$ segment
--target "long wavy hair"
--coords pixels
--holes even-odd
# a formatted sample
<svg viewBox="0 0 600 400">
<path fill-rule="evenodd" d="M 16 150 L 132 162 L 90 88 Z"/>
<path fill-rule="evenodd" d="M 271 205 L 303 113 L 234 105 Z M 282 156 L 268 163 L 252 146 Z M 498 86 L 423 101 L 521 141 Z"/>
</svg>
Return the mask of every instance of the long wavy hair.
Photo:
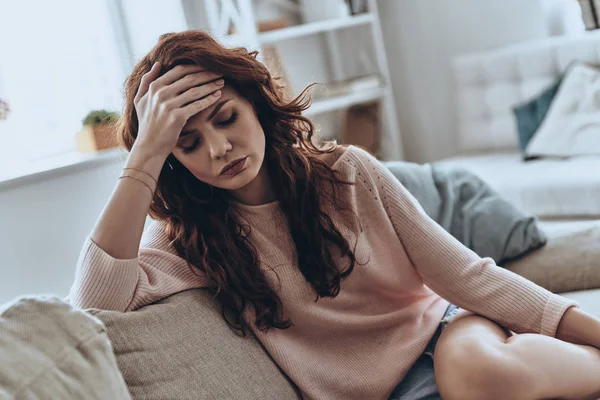
<svg viewBox="0 0 600 400">
<path fill-rule="evenodd" d="M 297 98 L 289 99 L 265 66 L 257 60 L 257 52 L 241 48 L 226 49 L 204 31 L 192 30 L 179 33 L 163 34 L 154 48 L 136 64 L 125 84 L 125 106 L 117 133 L 122 144 L 129 152 L 137 138 L 138 120 L 133 101 L 143 76 L 156 61 L 162 65 L 161 75 L 179 64 L 200 65 L 213 72 L 223 75 L 226 81 L 253 105 L 266 136 L 265 163 L 280 207 L 287 219 L 290 233 L 295 245 L 299 269 L 316 292 L 315 302 L 321 297 L 336 297 L 340 290 L 340 280 L 351 273 L 356 263 L 354 249 L 342 235 L 323 207 L 327 201 L 340 209 L 338 190 L 341 185 L 352 185 L 341 178 L 318 156 L 335 151 L 335 147 L 313 140 L 314 125 L 301 114 L 310 105 L 309 86 Z M 283 317 L 281 299 L 269 285 L 259 266 L 257 252 L 248 239 L 250 228 L 240 222 L 225 190 L 209 186 L 195 177 L 171 153 L 161 171 L 149 214 L 153 219 L 167 222 L 166 233 L 178 254 L 187 261 L 191 268 L 199 270 L 209 278 L 214 297 L 221 306 L 222 316 L 230 327 L 246 335 L 247 326 L 242 315 L 248 305 L 254 307 L 256 328 L 265 331 L 271 328 L 287 329 L 293 324 Z M 344 266 L 340 267 L 340 252 Z M 342 204 L 341 209 L 350 209 Z"/>
</svg>

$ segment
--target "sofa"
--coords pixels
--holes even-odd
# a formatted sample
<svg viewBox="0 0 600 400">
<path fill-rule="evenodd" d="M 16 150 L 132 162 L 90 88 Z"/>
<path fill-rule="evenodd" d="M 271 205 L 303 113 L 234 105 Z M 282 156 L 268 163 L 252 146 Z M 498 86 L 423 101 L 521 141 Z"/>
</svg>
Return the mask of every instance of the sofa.
<svg viewBox="0 0 600 400">
<path fill-rule="evenodd" d="M 600 217 L 600 157 L 575 157 L 563 159 L 543 159 L 524 162 L 519 150 L 517 128 L 512 108 L 527 101 L 555 82 L 575 60 L 600 65 L 600 32 L 592 32 L 574 36 L 565 36 L 518 44 L 498 49 L 457 57 L 452 64 L 456 102 L 457 137 L 459 150 L 457 155 L 439 161 L 438 164 L 464 168 L 476 174 L 509 201 L 540 218 L 542 226 L 550 236 L 565 238 L 577 231 L 582 239 L 586 236 L 588 241 L 581 249 L 574 245 L 568 258 L 562 253 L 563 262 L 572 264 L 569 272 L 557 280 L 585 274 L 580 286 L 563 295 L 577 300 L 585 310 L 600 316 L 600 290 L 593 290 L 596 284 L 587 284 L 588 278 L 597 274 L 598 265 L 592 260 L 587 260 L 589 252 L 600 246 L 600 242 L 595 239 Z"/>
</svg>

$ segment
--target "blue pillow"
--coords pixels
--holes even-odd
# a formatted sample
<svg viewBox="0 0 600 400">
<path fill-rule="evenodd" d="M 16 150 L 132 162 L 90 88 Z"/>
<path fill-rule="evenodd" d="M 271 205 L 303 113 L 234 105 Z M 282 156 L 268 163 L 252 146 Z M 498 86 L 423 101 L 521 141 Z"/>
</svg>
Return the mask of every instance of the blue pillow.
<svg viewBox="0 0 600 400">
<path fill-rule="evenodd" d="M 536 97 L 530 101 L 514 108 L 513 112 L 516 118 L 520 148 L 525 160 L 529 160 L 536 157 L 525 157 L 525 150 L 528 144 L 540 126 L 549 109 L 552 102 L 559 88 L 563 78 L 561 77 L 553 85 L 546 89 Z"/>
</svg>

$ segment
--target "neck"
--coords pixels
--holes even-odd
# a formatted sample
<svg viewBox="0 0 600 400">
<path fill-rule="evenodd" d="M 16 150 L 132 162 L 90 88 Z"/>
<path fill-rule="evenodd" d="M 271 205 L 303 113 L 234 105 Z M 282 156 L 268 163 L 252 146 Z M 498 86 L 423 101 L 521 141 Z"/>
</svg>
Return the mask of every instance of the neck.
<svg viewBox="0 0 600 400">
<path fill-rule="evenodd" d="M 230 192 L 233 198 L 240 203 L 247 205 L 254 206 L 270 203 L 276 200 L 276 196 L 272 188 L 272 184 L 267 170 L 266 163 L 263 163 L 258 175 L 249 183 L 245 186 L 239 189 Z"/>
</svg>

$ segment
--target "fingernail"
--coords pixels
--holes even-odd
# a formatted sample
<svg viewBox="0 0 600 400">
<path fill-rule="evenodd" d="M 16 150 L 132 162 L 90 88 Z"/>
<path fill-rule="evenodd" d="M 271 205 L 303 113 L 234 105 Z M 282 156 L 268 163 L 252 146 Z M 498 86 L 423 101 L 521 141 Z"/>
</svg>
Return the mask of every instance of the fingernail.
<svg viewBox="0 0 600 400">
<path fill-rule="evenodd" d="M 221 95 L 221 91 L 219 90 L 213 93 L 214 98 L 215 97 L 219 97 Z"/>
<path fill-rule="evenodd" d="M 222 79 L 220 79 L 216 81 L 216 84 L 220 86 L 224 85 L 224 80 Z"/>
</svg>

